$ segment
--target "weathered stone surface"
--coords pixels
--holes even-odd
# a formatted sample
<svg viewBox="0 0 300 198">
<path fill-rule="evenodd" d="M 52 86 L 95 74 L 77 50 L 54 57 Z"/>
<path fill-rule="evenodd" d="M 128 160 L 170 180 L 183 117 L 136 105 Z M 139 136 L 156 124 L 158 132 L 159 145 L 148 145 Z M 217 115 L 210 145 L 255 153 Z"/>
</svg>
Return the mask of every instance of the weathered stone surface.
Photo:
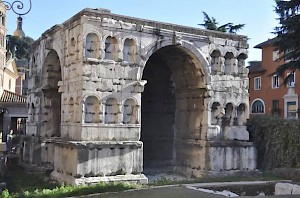
<svg viewBox="0 0 300 198">
<path fill-rule="evenodd" d="M 275 188 L 275 195 L 293 195 L 300 194 L 300 185 L 293 184 L 289 183 L 276 183 Z"/>
<path fill-rule="evenodd" d="M 256 166 L 254 145 L 241 143 L 232 146 L 231 142 L 240 141 L 247 142 L 250 137 L 244 126 L 249 114 L 249 102 L 247 70 L 244 65 L 247 54 L 247 37 L 234 34 L 227 34 L 112 14 L 109 10 L 95 9 L 85 9 L 67 21 L 48 30 L 34 43 L 30 66 L 28 106 L 30 114 L 28 119 L 27 134 L 39 139 L 35 144 L 28 142 L 29 148 L 38 147 L 24 157 L 24 161 L 54 164 L 54 176 L 60 181 L 75 183 L 80 175 L 80 181 L 96 177 L 101 181 L 108 177 L 123 178 L 127 180 L 140 178 L 142 183 L 146 180 L 141 174 L 144 166 L 167 167 L 190 176 L 194 172 L 230 170 L 253 170 Z M 227 144 L 221 145 L 215 144 L 225 140 Z"/>
</svg>

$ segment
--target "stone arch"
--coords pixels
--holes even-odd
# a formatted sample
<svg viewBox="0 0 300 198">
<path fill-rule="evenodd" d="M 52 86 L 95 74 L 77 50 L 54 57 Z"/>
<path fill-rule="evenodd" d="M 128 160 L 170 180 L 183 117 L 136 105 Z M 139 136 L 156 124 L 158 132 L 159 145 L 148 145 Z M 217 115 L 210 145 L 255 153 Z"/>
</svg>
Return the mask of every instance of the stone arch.
<svg viewBox="0 0 300 198">
<path fill-rule="evenodd" d="M 108 98 L 105 103 L 105 123 L 108 124 L 115 124 L 119 123 L 119 116 L 120 112 L 119 105 L 117 99 L 113 98 Z"/>
<path fill-rule="evenodd" d="M 87 123 L 101 123 L 102 121 L 102 112 L 99 99 L 95 96 L 87 96 L 84 102 L 84 122 Z"/>
<path fill-rule="evenodd" d="M 201 70 L 203 73 L 205 77 L 206 84 L 210 84 L 210 80 L 209 75 L 210 73 L 208 69 L 209 64 L 207 60 L 206 61 L 205 56 L 201 50 L 194 45 L 189 42 L 183 41 L 182 40 L 180 45 L 176 44 L 179 46 L 183 49 L 185 49 L 189 54 L 193 54 L 200 63 L 203 66 L 199 67 L 197 65 L 197 69 Z M 145 69 L 145 65 L 150 56 L 160 49 L 161 49 L 168 46 L 172 46 L 175 44 L 174 43 L 173 39 L 162 39 L 164 40 L 159 40 L 149 45 L 141 50 L 141 57 L 143 61 L 139 64 L 142 65 Z"/>
<path fill-rule="evenodd" d="M 60 131 L 61 123 L 61 93 L 59 92 L 59 88 L 58 84 L 62 79 L 61 65 L 59 57 L 55 50 L 50 50 L 45 59 L 42 69 L 42 87 L 43 95 L 42 102 L 43 100 L 42 107 L 42 113 L 47 116 L 42 117 L 45 119 L 42 122 L 42 132 L 46 134 L 43 134 L 50 137 L 57 136 L 61 135 Z"/>
<path fill-rule="evenodd" d="M 123 124 L 138 124 L 138 107 L 139 107 L 135 99 L 131 98 L 130 98 L 126 100 L 125 101 L 123 105 Z"/>
<path fill-rule="evenodd" d="M 135 40 L 134 39 L 126 38 L 124 42 L 123 49 L 123 61 L 127 61 L 130 64 L 136 63 L 137 55 L 137 45 Z"/>
<path fill-rule="evenodd" d="M 264 114 L 265 112 L 265 104 L 263 100 L 259 98 L 256 98 L 256 99 L 252 101 L 251 106 L 251 113 L 254 114 Z"/>
<path fill-rule="evenodd" d="M 116 37 L 108 36 L 107 38 L 106 36 L 105 42 L 105 46 L 104 50 L 105 54 L 105 59 L 117 61 L 118 60 L 118 56 L 119 50 L 118 41 Z"/>
<path fill-rule="evenodd" d="M 100 40 L 99 36 L 95 33 L 89 33 L 86 35 L 85 42 L 85 58 L 94 58 L 99 59 L 100 57 Z"/>
<path fill-rule="evenodd" d="M 202 119 L 208 112 L 203 110 L 204 102 L 204 95 L 207 90 L 207 86 L 209 79 L 207 76 L 208 72 L 207 68 L 208 64 L 207 60 L 202 56 L 201 52 L 192 45 L 182 41 L 180 45 L 176 44 L 173 45 L 172 41 L 165 40 L 161 42 L 158 41 L 159 46 L 152 45 L 143 50 L 142 56 L 146 63 L 142 71 L 143 79 L 147 80 L 142 97 L 142 122 L 141 139 L 144 144 L 144 160 L 145 168 L 158 166 L 166 168 L 183 167 L 187 167 L 195 163 L 196 156 L 187 154 L 193 151 L 187 149 L 184 145 L 188 140 L 201 139 L 202 124 Z M 157 148 L 163 148 L 158 153 Z"/>
</svg>

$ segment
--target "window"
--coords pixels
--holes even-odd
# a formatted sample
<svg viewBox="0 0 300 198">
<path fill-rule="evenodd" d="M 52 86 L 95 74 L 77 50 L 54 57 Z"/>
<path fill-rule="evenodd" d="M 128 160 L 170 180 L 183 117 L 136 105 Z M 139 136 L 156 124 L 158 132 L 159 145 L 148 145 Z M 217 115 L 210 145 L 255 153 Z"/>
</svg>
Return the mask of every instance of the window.
<svg viewBox="0 0 300 198">
<path fill-rule="evenodd" d="M 289 72 L 287 75 L 288 77 L 288 81 L 287 86 L 290 87 L 294 87 L 295 85 L 295 74 L 293 73 L 290 74 Z"/>
<path fill-rule="evenodd" d="M 9 79 L 8 86 L 9 90 L 11 90 L 11 79 Z"/>
<path fill-rule="evenodd" d="M 292 50 L 288 49 L 286 51 L 285 49 L 284 56 L 284 60 L 285 62 L 289 62 L 290 60 L 290 58 Z"/>
<path fill-rule="evenodd" d="M 297 110 L 296 101 L 291 101 L 287 102 L 287 118 L 290 119 L 296 119 L 297 117 Z"/>
<path fill-rule="evenodd" d="M 279 76 L 277 75 L 273 75 L 272 78 L 272 88 L 279 88 Z"/>
<path fill-rule="evenodd" d="M 272 100 L 272 115 L 275 117 L 279 117 L 279 100 Z"/>
<path fill-rule="evenodd" d="M 279 52 L 280 51 L 277 50 L 273 51 L 272 61 L 273 60 L 274 61 L 278 61 L 279 59 Z"/>
<path fill-rule="evenodd" d="M 261 77 L 255 77 L 254 80 L 254 90 L 260 90 L 261 88 Z"/>
<path fill-rule="evenodd" d="M 264 113 L 264 103 L 260 100 L 255 100 L 252 105 L 252 113 Z"/>
</svg>

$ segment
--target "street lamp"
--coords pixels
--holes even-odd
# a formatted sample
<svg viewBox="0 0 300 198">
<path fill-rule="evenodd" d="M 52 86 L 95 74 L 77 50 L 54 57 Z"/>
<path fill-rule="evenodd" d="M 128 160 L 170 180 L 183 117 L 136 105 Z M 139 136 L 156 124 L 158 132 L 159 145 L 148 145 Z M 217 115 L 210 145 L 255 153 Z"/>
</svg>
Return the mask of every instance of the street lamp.
<svg viewBox="0 0 300 198">
<path fill-rule="evenodd" d="M 19 0 L 16 0 L 12 2 L 6 1 L 0 1 L 5 5 L 5 9 L 8 10 L 10 10 L 14 12 L 14 13 L 18 15 L 17 22 L 17 28 L 13 34 L 13 36 L 21 37 L 25 37 L 25 34 L 22 29 L 22 22 L 23 18 L 20 16 L 28 14 L 30 12 L 32 5 L 32 4 L 31 0 L 27 0 L 29 1 L 29 7 L 27 10 L 24 6 L 24 4 L 23 2 Z"/>
<path fill-rule="evenodd" d="M 12 2 L 5 1 L 1 1 L 5 6 L 6 10 L 11 10 L 16 14 L 20 16 L 28 14 L 30 12 L 32 5 L 32 4 L 31 0 L 27 0 L 29 1 L 29 6 L 28 11 L 26 8 L 25 10 L 24 4 L 23 2 L 19 0 L 16 0 Z"/>
</svg>

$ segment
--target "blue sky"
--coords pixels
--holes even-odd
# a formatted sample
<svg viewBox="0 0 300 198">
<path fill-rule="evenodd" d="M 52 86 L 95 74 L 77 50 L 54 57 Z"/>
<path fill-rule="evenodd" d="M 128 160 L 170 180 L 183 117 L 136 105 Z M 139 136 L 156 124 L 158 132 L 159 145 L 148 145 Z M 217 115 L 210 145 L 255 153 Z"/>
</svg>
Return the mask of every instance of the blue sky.
<svg viewBox="0 0 300 198">
<path fill-rule="evenodd" d="M 27 15 L 23 16 L 23 29 L 26 35 L 36 39 L 44 32 L 56 24 L 60 24 L 84 8 L 103 8 L 110 9 L 112 13 L 153 20 L 172 23 L 194 27 L 203 28 L 196 24 L 203 23 L 203 16 L 202 11 L 204 11 L 210 16 L 216 18 L 220 25 L 230 22 L 235 24 L 246 23 L 245 27 L 238 33 L 249 37 L 249 56 L 248 61 L 261 59 L 261 50 L 257 49 L 253 49 L 253 46 L 275 36 L 271 33 L 276 25 L 278 25 L 277 16 L 273 9 L 275 5 L 274 0 L 169 0 L 104 0 L 32 0 L 32 9 Z M 12 34 L 16 27 L 16 16 L 12 11 L 8 11 L 7 16 L 7 24 L 8 34 Z M 29 0 L 21 0 L 27 7 Z"/>
</svg>

